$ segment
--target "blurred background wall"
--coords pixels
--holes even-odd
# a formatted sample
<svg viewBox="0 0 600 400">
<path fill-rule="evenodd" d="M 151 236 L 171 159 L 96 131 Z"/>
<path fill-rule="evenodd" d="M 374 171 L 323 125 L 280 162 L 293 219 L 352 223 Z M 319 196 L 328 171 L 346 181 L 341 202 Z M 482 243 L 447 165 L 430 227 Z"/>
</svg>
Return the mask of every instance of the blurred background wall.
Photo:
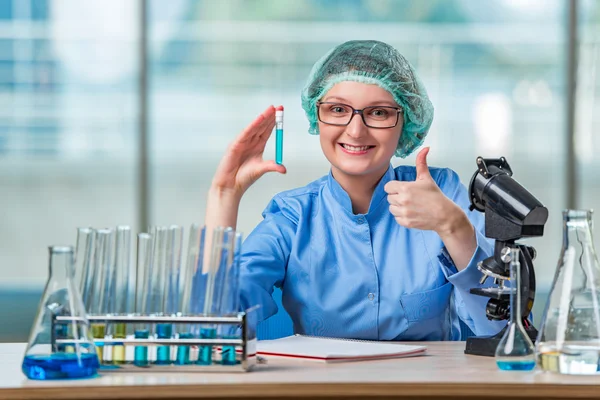
<svg viewBox="0 0 600 400">
<path fill-rule="evenodd" d="M 435 120 L 425 144 L 431 146 L 429 165 L 450 167 L 457 171 L 466 186 L 475 169 L 475 157 L 507 157 L 516 178 L 551 210 L 544 237 L 526 241 L 538 249 L 536 264 L 539 289 L 533 316 L 539 322 L 561 245 L 561 210 L 566 207 L 599 208 L 600 199 L 598 118 L 594 118 L 600 36 L 600 2 L 593 0 L 225 0 L 83 0 L 1 0 L 0 11 L 0 341 L 25 341 L 48 272 L 47 245 L 75 243 L 75 227 L 131 224 L 138 233 L 151 224 L 189 224 L 203 221 L 206 191 L 220 157 L 229 141 L 270 103 L 286 105 L 285 176 L 270 175 L 263 178 L 244 196 L 238 228 L 248 234 L 261 219 L 261 212 L 274 193 L 304 185 L 328 172 L 328 164 L 320 150 L 318 138 L 307 134 L 308 125 L 300 105 L 300 91 L 313 63 L 333 46 L 350 39 L 375 39 L 391 43 L 416 67 L 436 107 Z M 573 54 L 578 54 L 577 91 L 567 77 Z M 395 165 L 415 163 L 413 157 L 392 160 Z M 274 143 L 269 143 L 266 157 L 274 158 Z M 577 25 L 567 23 L 572 15 L 576 5 Z"/>
</svg>

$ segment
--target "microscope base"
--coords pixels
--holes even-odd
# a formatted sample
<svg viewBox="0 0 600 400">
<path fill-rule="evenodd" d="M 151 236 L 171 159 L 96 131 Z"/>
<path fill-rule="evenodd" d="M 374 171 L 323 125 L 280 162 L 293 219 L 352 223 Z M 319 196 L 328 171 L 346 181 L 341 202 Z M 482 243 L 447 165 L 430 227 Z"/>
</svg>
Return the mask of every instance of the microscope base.
<svg viewBox="0 0 600 400">
<path fill-rule="evenodd" d="M 467 338 L 466 343 L 465 354 L 484 356 L 492 357 L 495 356 L 496 349 L 499 343 L 502 338 L 507 327 L 504 328 L 504 329 L 494 336 L 475 336 Z M 538 332 L 532 325 L 530 328 L 526 328 L 526 332 L 534 344 L 538 333 Z"/>
</svg>

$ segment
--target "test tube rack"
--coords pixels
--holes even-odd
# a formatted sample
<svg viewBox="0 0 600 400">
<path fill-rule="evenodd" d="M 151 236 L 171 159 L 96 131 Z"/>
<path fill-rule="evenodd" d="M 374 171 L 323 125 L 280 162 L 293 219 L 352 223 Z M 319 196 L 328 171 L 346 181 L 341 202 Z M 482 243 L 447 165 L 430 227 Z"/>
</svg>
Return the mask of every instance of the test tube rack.
<svg viewBox="0 0 600 400">
<path fill-rule="evenodd" d="M 131 348 L 141 346 L 171 346 L 171 354 L 181 346 L 188 346 L 192 349 L 202 346 L 210 346 L 215 355 L 224 346 L 235 349 L 236 363 L 226 364 L 219 361 L 219 357 L 213 357 L 214 361 L 209 365 L 202 365 L 195 363 L 182 365 L 171 363 L 167 365 L 149 362 L 146 366 L 138 366 L 131 360 L 117 364 L 102 357 L 100 364 L 100 371 L 109 373 L 118 372 L 250 372 L 256 366 L 256 320 L 251 309 L 244 312 L 225 316 L 202 315 L 184 316 L 178 315 L 172 316 L 124 315 L 88 315 L 87 319 L 65 316 L 54 316 L 52 322 L 52 330 L 51 345 L 53 349 L 57 346 L 71 346 L 78 341 L 58 338 L 54 335 L 56 325 L 87 324 L 88 328 L 93 324 L 104 324 L 108 328 L 108 324 L 139 324 L 155 326 L 160 325 L 180 325 L 209 326 L 216 327 L 226 325 L 236 325 L 241 327 L 239 337 L 233 338 L 172 338 L 160 339 L 153 337 L 142 339 L 129 336 L 125 338 L 93 338 L 96 347 L 104 348 L 117 345 Z"/>
</svg>

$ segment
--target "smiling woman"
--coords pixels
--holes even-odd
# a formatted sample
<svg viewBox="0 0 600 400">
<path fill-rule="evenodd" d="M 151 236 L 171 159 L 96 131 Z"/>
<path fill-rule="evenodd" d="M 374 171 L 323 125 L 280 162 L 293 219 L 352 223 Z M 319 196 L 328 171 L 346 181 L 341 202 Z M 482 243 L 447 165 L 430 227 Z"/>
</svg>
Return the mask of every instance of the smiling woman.
<svg viewBox="0 0 600 400">
<path fill-rule="evenodd" d="M 470 212 L 467 193 L 455 172 L 446 168 L 429 168 L 426 159 L 429 147 L 417 154 L 416 166 L 391 167 L 390 160 L 394 155 L 405 157 L 421 145 L 432 122 L 433 108 L 425 90 L 409 63 L 391 46 L 377 41 L 352 41 L 337 46 L 315 64 L 302 95 L 302 103 L 310 124 L 309 133 L 320 135 L 321 149 L 332 166 L 329 174 L 305 186 L 275 195 L 263 213 L 263 220 L 244 242 L 241 263 L 242 307 L 260 304 L 259 317 L 264 320 L 278 311 L 272 296 L 274 286 L 282 289 L 282 304 L 293 320 L 295 332 L 303 334 L 377 340 L 457 340 L 461 337 L 459 320 L 463 321 L 477 334 L 494 334 L 502 328 L 502 322 L 490 322 L 485 316 L 486 299 L 469 293 L 471 287 L 480 287 L 477 263 L 492 254 L 492 245 L 483 235 L 482 214 Z M 285 167 L 263 159 L 264 148 L 275 123 L 275 109 L 271 106 L 242 132 L 229 147 L 215 174 L 209 195 L 206 217 L 206 226 L 235 226 L 240 202 L 245 191 L 261 176 L 270 171 L 285 173 Z"/>
</svg>

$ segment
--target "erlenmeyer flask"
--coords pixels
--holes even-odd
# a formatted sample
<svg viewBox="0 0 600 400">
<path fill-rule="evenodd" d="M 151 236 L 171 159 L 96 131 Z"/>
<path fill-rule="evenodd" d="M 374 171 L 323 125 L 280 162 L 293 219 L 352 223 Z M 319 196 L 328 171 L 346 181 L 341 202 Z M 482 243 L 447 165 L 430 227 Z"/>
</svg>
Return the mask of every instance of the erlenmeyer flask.
<svg viewBox="0 0 600 400">
<path fill-rule="evenodd" d="M 54 246 L 50 248 L 49 278 L 44 290 L 28 343 L 21 369 L 28 378 L 41 380 L 88 377 L 96 374 L 99 364 L 95 346 L 90 334 L 86 313 L 77 286 L 74 281 L 74 251 L 72 246 Z M 68 321 L 56 321 L 56 317 L 64 317 Z"/>
<path fill-rule="evenodd" d="M 565 210 L 563 214 L 563 244 L 557 268 L 537 340 L 536 351 L 539 366 L 544 370 L 558 373 L 583 375 L 599 373 L 600 361 L 600 281 L 600 266 L 594 247 L 591 229 L 592 223 L 592 210 Z"/>
<path fill-rule="evenodd" d="M 535 356 L 534 347 L 522 323 L 521 308 L 521 265 L 519 260 L 520 252 L 518 248 L 510 248 L 510 281 L 511 285 L 510 302 L 510 320 L 507 328 L 503 336 L 496 349 L 495 356 L 498 367 L 503 370 L 522 370 L 520 371 L 532 370 L 535 366 Z"/>
</svg>

